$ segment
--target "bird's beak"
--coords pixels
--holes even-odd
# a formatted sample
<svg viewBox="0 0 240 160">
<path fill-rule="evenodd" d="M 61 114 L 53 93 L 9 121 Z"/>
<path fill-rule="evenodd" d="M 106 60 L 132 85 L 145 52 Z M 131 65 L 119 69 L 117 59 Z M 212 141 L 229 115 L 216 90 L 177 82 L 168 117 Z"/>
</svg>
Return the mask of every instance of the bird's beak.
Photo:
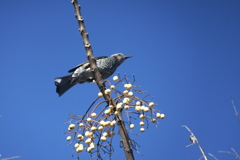
<svg viewBox="0 0 240 160">
<path fill-rule="evenodd" d="M 127 59 L 133 57 L 131 56 L 125 56 L 124 59 Z"/>
</svg>

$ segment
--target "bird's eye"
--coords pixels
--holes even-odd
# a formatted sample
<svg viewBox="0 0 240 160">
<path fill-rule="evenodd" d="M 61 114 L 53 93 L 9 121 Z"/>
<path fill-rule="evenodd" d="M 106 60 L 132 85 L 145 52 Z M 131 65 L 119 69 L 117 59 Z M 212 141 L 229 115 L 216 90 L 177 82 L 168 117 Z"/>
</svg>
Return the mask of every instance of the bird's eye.
<svg viewBox="0 0 240 160">
<path fill-rule="evenodd" d="M 122 54 L 118 54 L 117 59 L 120 60 L 122 56 L 120 55 Z"/>
</svg>

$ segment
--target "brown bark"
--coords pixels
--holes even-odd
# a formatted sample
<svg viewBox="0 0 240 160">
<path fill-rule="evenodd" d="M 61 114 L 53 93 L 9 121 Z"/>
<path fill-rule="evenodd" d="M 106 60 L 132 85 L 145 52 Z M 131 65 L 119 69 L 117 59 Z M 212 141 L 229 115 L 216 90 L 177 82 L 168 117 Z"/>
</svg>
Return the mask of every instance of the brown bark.
<svg viewBox="0 0 240 160">
<path fill-rule="evenodd" d="M 82 36 L 83 40 L 83 43 L 86 50 L 86 55 L 90 63 L 91 69 L 94 74 L 95 78 L 95 80 L 105 99 L 109 105 L 112 104 L 116 109 L 116 104 L 110 96 L 105 94 L 104 92 L 105 88 L 105 85 L 103 80 L 100 74 L 96 65 L 96 61 L 94 58 L 94 57 L 90 42 L 89 41 L 88 34 L 86 31 L 84 24 L 84 20 L 82 16 L 81 17 L 80 6 L 77 1 L 78 0 L 72 0 L 73 5 L 76 13 L 75 16 L 78 21 L 79 27 L 79 31 Z M 122 112 L 118 112 L 118 115 L 116 116 L 117 120 L 118 127 L 121 138 L 121 140 L 126 157 L 127 160 L 134 160 L 134 156 L 130 145 L 130 139 L 126 129 L 122 115 Z"/>
</svg>

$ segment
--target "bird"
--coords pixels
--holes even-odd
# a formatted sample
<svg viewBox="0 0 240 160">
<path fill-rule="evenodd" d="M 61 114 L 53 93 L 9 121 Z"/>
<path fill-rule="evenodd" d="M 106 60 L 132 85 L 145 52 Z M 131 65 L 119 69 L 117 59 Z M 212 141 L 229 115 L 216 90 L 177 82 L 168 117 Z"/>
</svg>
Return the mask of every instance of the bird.
<svg viewBox="0 0 240 160">
<path fill-rule="evenodd" d="M 62 77 L 58 77 L 54 79 L 56 87 L 56 93 L 58 93 L 59 97 L 61 96 L 68 90 L 72 87 L 77 84 L 82 84 L 86 82 L 91 83 L 91 82 L 95 82 L 94 74 L 91 70 L 89 61 L 86 61 L 69 70 L 68 72 L 72 74 L 65 76 Z M 96 57 L 95 56 L 96 64 L 101 75 L 102 79 L 106 79 L 110 77 L 123 62 L 127 59 L 133 57 L 131 56 L 125 56 L 125 55 L 121 53 L 117 53 L 110 56 L 106 56 Z"/>
</svg>

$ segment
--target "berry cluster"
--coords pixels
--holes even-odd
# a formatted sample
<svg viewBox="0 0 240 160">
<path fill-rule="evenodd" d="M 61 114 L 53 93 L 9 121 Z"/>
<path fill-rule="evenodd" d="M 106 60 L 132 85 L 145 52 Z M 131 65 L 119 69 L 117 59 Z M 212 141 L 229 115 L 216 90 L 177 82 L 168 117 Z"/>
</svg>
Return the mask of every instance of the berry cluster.
<svg viewBox="0 0 240 160">
<path fill-rule="evenodd" d="M 114 105 L 107 105 L 104 107 L 99 107 L 107 102 L 102 98 L 104 93 L 100 92 L 98 93 L 98 97 L 93 104 L 99 100 L 103 100 L 95 105 L 91 112 L 87 112 L 84 116 L 71 115 L 69 118 L 71 119 L 67 134 L 67 140 L 75 143 L 74 147 L 75 147 L 77 154 L 85 150 L 93 155 L 94 152 L 99 159 L 101 156 L 100 152 L 111 155 L 113 151 L 112 142 L 112 137 L 116 134 L 115 127 L 117 121 L 116 117 L 120 111 L 124 114 L 127 119 L 126 124 L 128 124 L 127 131 L 134 129 L 135 125 L 133 122 L 133 119 L 139 119 L 140 131 L 144 132 L 146 128 L 145 126 L 150 123 L 148 122 L 157 123 L 157 119 L 164 119 L 165 115 L 155 108 L 155 103 L 139 98 L 134 94 L 141 94 L 145 93 L 135 89 L 139 86 L 133 86 L 133 83 L 129 83 L 126 77 L 120 80 L 119 80 L 118 76 L 114 76 L 113 79 L 117 84 L 113 85 L 108 81 L 109 85 L 110 86 L 105 89 L 104 94 L 111 96 L 116 104 L 116 108 Z M 115 88 L 120 84 L 123 83 L 124 91 L 120 91 Z M 135 114 L 138 117 L 134 118 Z M 132 146 L 132 149 L 137 149 Z"/>
</svg>

